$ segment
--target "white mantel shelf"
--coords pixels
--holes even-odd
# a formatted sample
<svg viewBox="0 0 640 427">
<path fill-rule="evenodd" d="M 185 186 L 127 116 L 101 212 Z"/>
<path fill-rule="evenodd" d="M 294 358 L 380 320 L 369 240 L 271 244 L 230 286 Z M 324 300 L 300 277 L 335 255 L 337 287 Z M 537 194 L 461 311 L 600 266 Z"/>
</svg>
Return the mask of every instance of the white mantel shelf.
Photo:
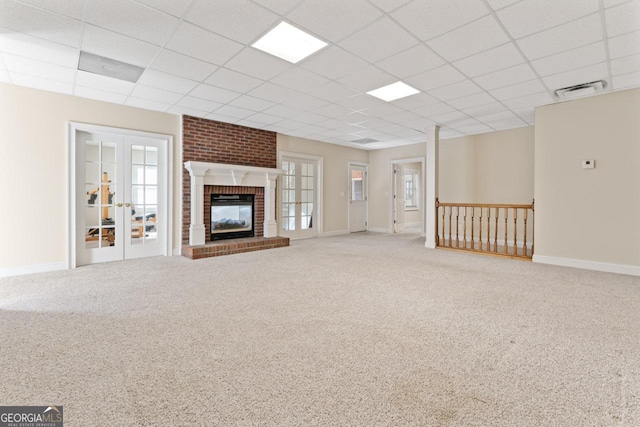
<svg viewBox="0 0 640 427">
<path fill-rule="evenodd" d="M 264 188 L 264 237 L 277 237 L 277 225 L 275 219 L 275 192 L 277 179 L 284 171 L 280 169 L 267 168 L 192 161 L 184 162 L 185 168 L 189 171 L 191 179 L 191 221 L 189 231 L 189 245 L 205 245 L 204 206 L 204 185 L 259 187 Z"/>
</svg>

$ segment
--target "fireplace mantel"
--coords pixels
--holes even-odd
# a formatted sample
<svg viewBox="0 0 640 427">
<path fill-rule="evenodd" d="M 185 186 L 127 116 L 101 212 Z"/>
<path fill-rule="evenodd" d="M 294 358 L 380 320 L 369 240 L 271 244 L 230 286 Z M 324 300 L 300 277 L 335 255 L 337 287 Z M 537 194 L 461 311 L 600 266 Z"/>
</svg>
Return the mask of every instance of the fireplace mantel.
<svg viewBox="0 0 640 427">
<path fill-rule="evenodd" d="M 264 237 L 277 237 L 277 226 L 275 218 L 275 194 L 277 177 L 284 173 L 282 169 L 277 169 L 214 163 L 189 161 L 184 163 L 185 168 L 189 171 L 191 184 L 191 194 L 189 238 L 189 245 L 205 245 L 204 204 L 204 185 L 238 186 L 251 187 L 264 187 Z"/>
</svg>

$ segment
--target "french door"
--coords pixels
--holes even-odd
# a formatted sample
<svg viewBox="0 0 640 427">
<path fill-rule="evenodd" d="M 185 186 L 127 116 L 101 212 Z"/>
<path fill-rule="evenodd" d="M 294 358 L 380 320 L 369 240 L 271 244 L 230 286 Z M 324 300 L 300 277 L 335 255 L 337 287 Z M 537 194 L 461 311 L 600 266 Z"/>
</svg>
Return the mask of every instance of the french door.
<svg viewBox="0 0 640 427">
<path fill-rule="evenodd" d="M 349 170 L 350 184 L 349 191 L 349 232 L 355 232 L 366 231 L 367 227 L 367 201 L 368 181 L 367 166 L 362 164 L 349 163 Z"/>
<path fill-rule="evenodd" d="M 76 265 L 82 265 L 166 254 L 167 230 L 167 140 L 118 134 L 91 132 L 76 130 L 75 137 L 75 234 Z"/>
<path fill-rule="evenodd" d="M 281 196 L 280 235 L 294 239 L 318 236 L 318 207 L 318 161 L 314 159 L 283 157 L 281 163 L 281 167 L 284 171 L 281 180 Z"/>
<path fill-rule="evenodd" d="M 400 233 L 404 231 L 405 224 L 405 220 L 404 216 L 405 212 L 405 193 L 406 189 L 405 170 L 403 166 L 399 164 L 393 164 L 393 195 L 394 199 L 393 210 L 393 233 Z"/>
</svg>

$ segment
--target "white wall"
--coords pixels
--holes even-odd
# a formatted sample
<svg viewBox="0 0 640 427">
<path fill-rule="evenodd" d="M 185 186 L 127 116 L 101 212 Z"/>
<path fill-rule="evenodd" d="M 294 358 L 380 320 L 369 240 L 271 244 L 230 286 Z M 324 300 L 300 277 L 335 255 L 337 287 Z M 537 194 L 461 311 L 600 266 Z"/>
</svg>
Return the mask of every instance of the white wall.
<svg viewBox="0 0 640 427">
<path fill-rule="evenodd" d="M 536 110 L 535 155 L 535 188 L 536 210 L 535 224 L 536 240 L 535 261 L 555 263 L 640 275 L 640 122 L 640 88 L 541 107 Z M 596 169 L 581 169 L 583 159 L 595 159 Z"/>
<path fill-rule="evenodd" d="M 174 135 L 174 167 L 180 171 L 179 117 L 172 115 L 5 84 L 0 85 L 0 273 L 10 274 L 14 271 L 24 272 L 65 266 L 68 256 L 68 180 L 69 176 L 67 122 L 72 121 Z M 174 245 L 179 245 L 180 204 L 174 204 Z M 174 175 L 174 186 L 177 190 L 176 197 L 180 198 L 181 172 Z"/>
<path fill-rule="evenodd" d="M 368 162 L 369 155 L 367 151 L 313 140 L 278 134 L 277 139 L 277 146 L 278 152 L 286 152 L 313 155 L 323 157 L 323 234 L 333 234 L 348 233 L 348 187 L 349 183 L 348 168 L 349 161 Z"/>
</svg>

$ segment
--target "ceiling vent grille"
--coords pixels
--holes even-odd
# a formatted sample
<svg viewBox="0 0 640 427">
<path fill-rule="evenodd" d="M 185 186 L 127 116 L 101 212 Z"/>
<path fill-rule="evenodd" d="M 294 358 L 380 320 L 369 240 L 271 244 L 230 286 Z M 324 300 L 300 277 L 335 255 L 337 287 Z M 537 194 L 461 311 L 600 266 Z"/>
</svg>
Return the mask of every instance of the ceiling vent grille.
<svg viewBox="0 0 640 427">
<path fill-rule="evenodd" d="M 604 90 L 607 86 L 605 80 L 599 80 L 593 82 L 585 83 L 555 90 L 555 94 L 558 99 L 572 99 L 586 96 L 593 95 Z"/>
<path fill-rule="evenodd" d="M 352 142 L 358 144 L 369 144 L 377 142 L 379 142 L 378 140 L 371 138 L 363 138 L 359 139 L 351 141 Z"/>
<path fill-rule="evenodd" d="M 134 83 L 136 83 L 145 69 L 137 66 L 112 59 L 92 54 L 81 50 L 78 65 L 78 70 L 84 71 Z"/>
</svg>

